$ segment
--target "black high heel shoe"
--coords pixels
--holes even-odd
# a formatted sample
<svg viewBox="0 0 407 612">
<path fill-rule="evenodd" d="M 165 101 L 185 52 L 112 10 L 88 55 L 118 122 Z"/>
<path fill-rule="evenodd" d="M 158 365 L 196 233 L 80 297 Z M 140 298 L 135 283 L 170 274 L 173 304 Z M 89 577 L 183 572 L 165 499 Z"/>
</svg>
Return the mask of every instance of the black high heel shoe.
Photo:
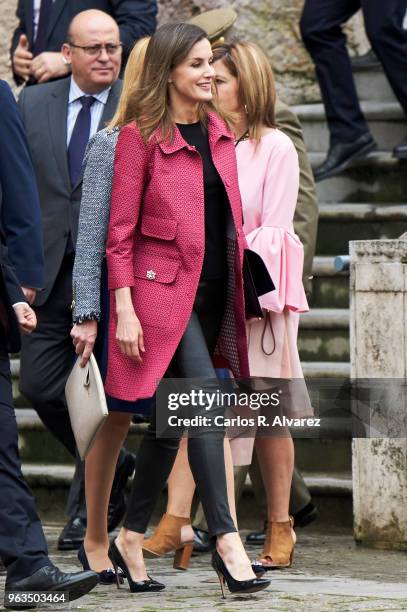
<svg viewBox="0 0 407 612">
<path fill-rule="evenodd" d="M 134 581 L 131 576 L 130 571 L 119 550 L 116 545 L 115 540 L 111 542 L 109 549 L 108 555 L 113 564 L 117 580 L 117 588 L 120 588 L 120 584 L 118 576 L 118 573 L 121 569 L 128 581 L 129 587 L 131 592 L 154 592 L 163 590 L 166 586 L 148 576 L 148 580 Z"/>
<path fill-rule="evenodd" d="M 100 572 L 97 572 L 100 580 L 100 584 L 108 585 L 109 584 L 115 584 L 118 579 L 122 585 L 124 581 L 123 577 L 123 573 L 119 568 L 119 574 L 117 579 L 114 568 L 108 568 Z M 77 556 L 79 561 L 82 565 L 84 570 L 91 570 L 83 542 L 78 551 Z"/>
<path fill-rule="evenodd" d="M 218 576 L 222 592 L 223 598 L 225 597 L 224 583 L 226 583 L 231 593 L 253 593 L 267 588 L 272 582 L 268 579 L 256 577 L 256 578 L 240 581 L 235 579 L 228 570 L 223 560 L 217 551 L 214 551 L 212 558 L 212 566 Z"/>
<path fill-rule="evenodd" d="M 264 574 L 266 571 L 266 570 L 260 562 L 256 560 L 252 560 L 251 563 L 252 571 L 257 575 L 255 576 L 260 576 Z"/>
</svg>

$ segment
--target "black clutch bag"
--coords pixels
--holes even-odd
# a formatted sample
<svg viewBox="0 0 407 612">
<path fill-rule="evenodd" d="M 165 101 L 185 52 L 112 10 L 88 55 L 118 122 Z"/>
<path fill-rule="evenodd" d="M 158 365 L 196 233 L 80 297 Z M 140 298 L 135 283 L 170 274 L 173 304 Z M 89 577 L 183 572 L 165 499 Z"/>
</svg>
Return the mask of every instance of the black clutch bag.
<svg viewBox="0 0 407 612">
<path fill-rule="evenodd" d="M 267 269 L 261 257 L 255 252 L 249 249 L 245 249 L 243 261 L 243 277 L 246 319 L 255 317 L 259 318 L 263 318 L 263 313 L 258 297 L 275 289 L 275 286 Z"/>
</svg>

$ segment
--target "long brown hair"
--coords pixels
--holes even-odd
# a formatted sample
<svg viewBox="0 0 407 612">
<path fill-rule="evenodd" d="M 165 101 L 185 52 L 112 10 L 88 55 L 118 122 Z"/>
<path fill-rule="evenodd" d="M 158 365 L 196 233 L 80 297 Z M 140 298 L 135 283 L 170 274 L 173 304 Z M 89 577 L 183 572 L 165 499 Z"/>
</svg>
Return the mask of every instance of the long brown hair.
<svg viewBox="0 0 407 612">
<path fill-rule="evenodd" d="M 213 62 L 222 60 L 228 70 L 237 80 L 239 101 L 247 116 L 249 138 L 259 142 L 261 135 L 261 127 L 264 125 L 271 128 L 276 128 L 275 111 L 276 92 L 273 72 L 268 59 L 264 52 L 257 44 L 249 42 L 233 42 L 218 44 L 213 47 Z"/>
<path fill-rule="evenodd" d="M 119 127 L 125 123 L 128 111 L 128 104 L 138 83 L 144 63 L 145 56 L 150 37 L 144 37 L 136 42 L 129 56 L 123 78 L 123 82 L 122 89 L 116 111 L 108 126 L 109 129 Z"/>
<path fill-rule="evenodd" d="M 206 32 L 197 26 L 185 23 L 177 23 L 175 24 L 166 24 L 157 29 L 148 44 L 140 77 L 130 93 L 126 108 L 121 118 L 120 126 L 135 121 L 145 141 L 159 128 L 160 132 L 160 138 L 164 140 L 168 138 L 172 139 L 174 132 L 174 126 L 170 113 L 168 91 L 168 81 L 171 71 L 185 59 L 195 44 L 207 37 Z M 200 121 L 206 126 L 207 111 L 212 109 L 219 113 L 215 105 L 211 102 L 199 105 L 198 111 Z"/>
</svg>

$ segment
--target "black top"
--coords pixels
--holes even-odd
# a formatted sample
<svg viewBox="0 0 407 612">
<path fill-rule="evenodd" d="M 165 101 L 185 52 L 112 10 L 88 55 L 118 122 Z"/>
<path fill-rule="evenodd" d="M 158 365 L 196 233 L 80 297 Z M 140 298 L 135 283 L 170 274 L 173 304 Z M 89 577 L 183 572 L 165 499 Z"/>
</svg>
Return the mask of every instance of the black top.
<svg viewBox="0 0 407 612">
<path fill-rule="evenodd" d="M 195 147 L 202 159 L 203 163 L 204 191 L 205 219 L 205 252 L 201 276 L 201 280 L 207 280 L 224 278 L 227 273 L 226 250 L 226 221 L 227 199 L 223 183 L 214 165 L 211 154 L 207 132 L 198 122 L 190 124 L 176 124 L 186 142 Z"/>
</svg>

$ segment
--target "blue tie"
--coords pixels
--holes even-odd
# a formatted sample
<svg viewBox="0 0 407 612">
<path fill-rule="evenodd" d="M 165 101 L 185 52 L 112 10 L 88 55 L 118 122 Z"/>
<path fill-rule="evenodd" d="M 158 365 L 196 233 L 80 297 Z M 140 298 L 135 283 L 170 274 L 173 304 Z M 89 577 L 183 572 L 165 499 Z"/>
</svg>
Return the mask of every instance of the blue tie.
<svg viewBox="0 0 407 612">
<path fill-rule="evenodd" d="M 96 99 L 92 96 L 82 96 L 79 100 L 81 101 L 82 107 L 77 117 L 72 133 L 68 149 L 68 160 L 71 185 L 73 188 L 80 177 L 83 159 L 86 147 L 90 136 L 91 116 L 91 107 Z"/>
</svg>

